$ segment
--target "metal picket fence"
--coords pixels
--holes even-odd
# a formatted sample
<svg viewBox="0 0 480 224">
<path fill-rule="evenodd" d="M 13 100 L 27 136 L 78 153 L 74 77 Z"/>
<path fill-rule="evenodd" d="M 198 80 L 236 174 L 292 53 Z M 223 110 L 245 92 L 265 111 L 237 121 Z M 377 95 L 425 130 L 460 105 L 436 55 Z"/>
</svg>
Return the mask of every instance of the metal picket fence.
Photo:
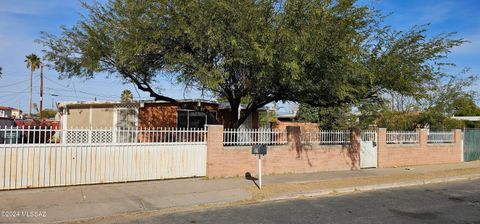
<svg viewBox="0 0 480 224">
<path fill-rule="evenodd" d="M 301 140 L 302 144 L 310 144 L 331 145 L 337 145 L 335 144 L 341 145 L 350 144 L 350 140 L 351 132 L 348 130 L 319 130 L 321 131 L 313 132 L 306 132 L 301 134 Z"/>
<path fill-rule="evenodd" d="M 427 143 L 433 144 L 444 143 L 453 143 L 454 141 L 454 132 L 452 131 L 429 131 L 427 139 Z"/>
<path fill-rule="evenodd" d="M 389 144 L 418 144 L 419 142 L 419 132 L 413 131 L 387 131 L 386 138 L 386 143 Z"/>
<path fill-rule="evenodd" d="M 0 144 L 100 144 L 123 143 L 173 143 L 206 142 L 207 129 L 192 128 L 190 129 L 182 128 L 151 128 L 129 129 L 113 129 L 109 128 L 89 129 L 54 129 L 42 127 L 4 127 L 0 129 Z"/>
<path fill-rule="evenodd" d="M 287 138 L 287 134 L 286 130 L 270 129 L 224 129 L 223 143 L 225 146 L 250 145 L 264 144 L 271 145 L 280 145 L 288 143 Z"/>
</svg>

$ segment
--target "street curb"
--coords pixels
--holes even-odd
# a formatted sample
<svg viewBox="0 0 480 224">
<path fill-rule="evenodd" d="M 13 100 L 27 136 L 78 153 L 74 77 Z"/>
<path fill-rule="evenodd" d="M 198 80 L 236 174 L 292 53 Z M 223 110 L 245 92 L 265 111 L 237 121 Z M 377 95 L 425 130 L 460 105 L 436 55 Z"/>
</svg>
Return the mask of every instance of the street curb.
<svg viewBox="0 0 480 224">
<path fill-rule="evenodd" d="M 480 174 L 476 174 L 474 175 L 467 175 L 448 177 L 428 179 L 391 183 L 380 184 L 366 185 L 354 186 L 352 187 L 334 188 L 325 189 L 314 191 L 293 193 L 283 196 L 261 200 L 257 202 L 264 202 L 279 201 L 295 199 L 304 198 L 312 198 L 333 195 L 340 194 L 344 194 L 358 192 L 362 192 L 403 187 L 416 186 L 438 183 L 442 183 L 458 181 L 472 180 L 476 179 L 480 179 Z"/>
<path fill-rule="evenodd" d="M 241 203 L 238 205 L 247 204 L 254 204 L 264 202 L 282 201 L 295 199 L 310 198 L 333 196 L 340 194 L 346 194 L 350 193 L 371 191 L 378 190 L 395 188 L 413 186 L 417 186 L 429 184 L 469 180 L 480 179 L 480 174 L 475 174 L 473 175 L 466 175 L 428 179 L 392 183 L 365 185 L 355 186 L 351 187 L 335 188 L 323 189 L 314 191 L 290 193 L 286 195 L 278 197 L 259 200 L 245 201 L 245 203 Z M 137 211 L 127 212 L 109 216 L 105 216 L 82 218 L 74 220 L 51 222 L 49 223 L 90 223 L 100 221 L 105 218 L 114 217 L 122 217 L 123 215 L 127 215 L 147 213 L 167 214 L 182 211 L 194 211 L 199 208 L 212 206 L 212 208 L 218 207 L 220 208 L 229 204 L 222 202 L 216 202 L 214 203 L 209 203 L 186 206 L 180 206 L 161 209 L 157 209 L 146 211 Z"/>
</svg>

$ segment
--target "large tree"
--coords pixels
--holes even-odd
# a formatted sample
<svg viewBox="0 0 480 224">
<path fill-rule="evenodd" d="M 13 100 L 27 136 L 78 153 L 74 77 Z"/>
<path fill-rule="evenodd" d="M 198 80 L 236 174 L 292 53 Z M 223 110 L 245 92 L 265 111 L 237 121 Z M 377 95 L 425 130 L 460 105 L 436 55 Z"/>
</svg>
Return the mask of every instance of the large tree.
<svg viewBox="0 0 480 224">
<path fill-rule="evenodd" d="M 153 86 L 160 76 L 166 76 L 191 88 L 197 88 L 229 101 L 234 126 L 238 126 L 255 110 L 269 103 L 289 100 L 327 108 L 374 99 L 388 91 L 415 96 L 422 94 L 430 81 L 437 79 L 440 74 L 438 68 L 443 65 L 441 61 L 452 47 L 462 44 L 463 40 L 450 39 L 450 34 L 440 35 L 427 40 L 424 27 L 416 27 L 406 32 L 397 32 L 382 24 L 383 15 L 353 0 L 204 0 L 200 1 L 170 0 L 143 1 L 137 0 L 111 0 L 105 4 L 84 5 L 89 13 L 73 27 L 65 28 L 60 36 L 44 34 L 40 41 L 46 46 L 45 56 L 52 66 L 65 77 L 73 76 L 91 78 L 102 72 L 115 74 L 126 81 L 132 82 L 158 100 L 175 101 L 169 97 L 158 93 Z M 238 113 L 240 102 L 246 102 L 244 113 Z"/>
<path fill-rule="evenodd" d="M 32 53 L 32 54 L 26 56 L 26 58 L 24 62 L 26 63 L 26 67 L 30 70 L 30 86 L 29 105 L 29 116 L 33 115 L 32 114 L 32 108 L 33 104 L 32 103 L 33 81 L 33 73 L 34 73 L 36 69 L 40 68 L 41 60 L 38 56 Z"/>
</svg>

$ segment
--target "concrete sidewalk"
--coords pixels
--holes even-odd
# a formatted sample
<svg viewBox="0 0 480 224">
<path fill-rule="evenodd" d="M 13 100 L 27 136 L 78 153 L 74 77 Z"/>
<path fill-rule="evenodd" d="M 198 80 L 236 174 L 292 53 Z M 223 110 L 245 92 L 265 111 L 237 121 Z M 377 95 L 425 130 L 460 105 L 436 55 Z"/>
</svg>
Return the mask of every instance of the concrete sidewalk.
<svg viewBox="0 0 480 224">
<path fill-rule="evenodd" d="M 146 215 L 161 212 L 183 209 L 196 209 L 215 206 L 223 206 L 264 201 L 310 196 L 318 196 L 335 193 L 344 193 L 362 190 L 369 190 L 457 180 L 480 177 L 480 161 L 466 163 L 422 166 L 406 168 L 374 169 L 368 169 L 356 171 L 337 171 L 302 174 L 272 175 L 263 177 L 264 189 L 258 190 L 253 181 L 242 178 L 234 178 L 206 180 L 202 178 L 192 179 L 170 180 L 67 187 L 5 191 L 0 191 L 0 222 L 5 223 L 78 221 L 79 222 L 97 222 L 108 219 L 134 215 Z"/>
</svg>

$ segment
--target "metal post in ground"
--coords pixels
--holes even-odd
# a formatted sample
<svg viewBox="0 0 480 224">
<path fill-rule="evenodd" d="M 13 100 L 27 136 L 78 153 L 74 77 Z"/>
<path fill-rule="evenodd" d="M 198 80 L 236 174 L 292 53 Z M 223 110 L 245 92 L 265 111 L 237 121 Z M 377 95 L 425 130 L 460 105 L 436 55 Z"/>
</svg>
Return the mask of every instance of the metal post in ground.
<svg viewBox="0 0 480 224">
<path fill-rule="evenodd" d="M 259 153 L 258 158 L 259 159 L 258 166 L 258 171 L 259 173 L 258 172 L 259 178 L 259 187 L 261 190 L 262 186 L 262 165 L 261 156 Z"/>
</svg>

